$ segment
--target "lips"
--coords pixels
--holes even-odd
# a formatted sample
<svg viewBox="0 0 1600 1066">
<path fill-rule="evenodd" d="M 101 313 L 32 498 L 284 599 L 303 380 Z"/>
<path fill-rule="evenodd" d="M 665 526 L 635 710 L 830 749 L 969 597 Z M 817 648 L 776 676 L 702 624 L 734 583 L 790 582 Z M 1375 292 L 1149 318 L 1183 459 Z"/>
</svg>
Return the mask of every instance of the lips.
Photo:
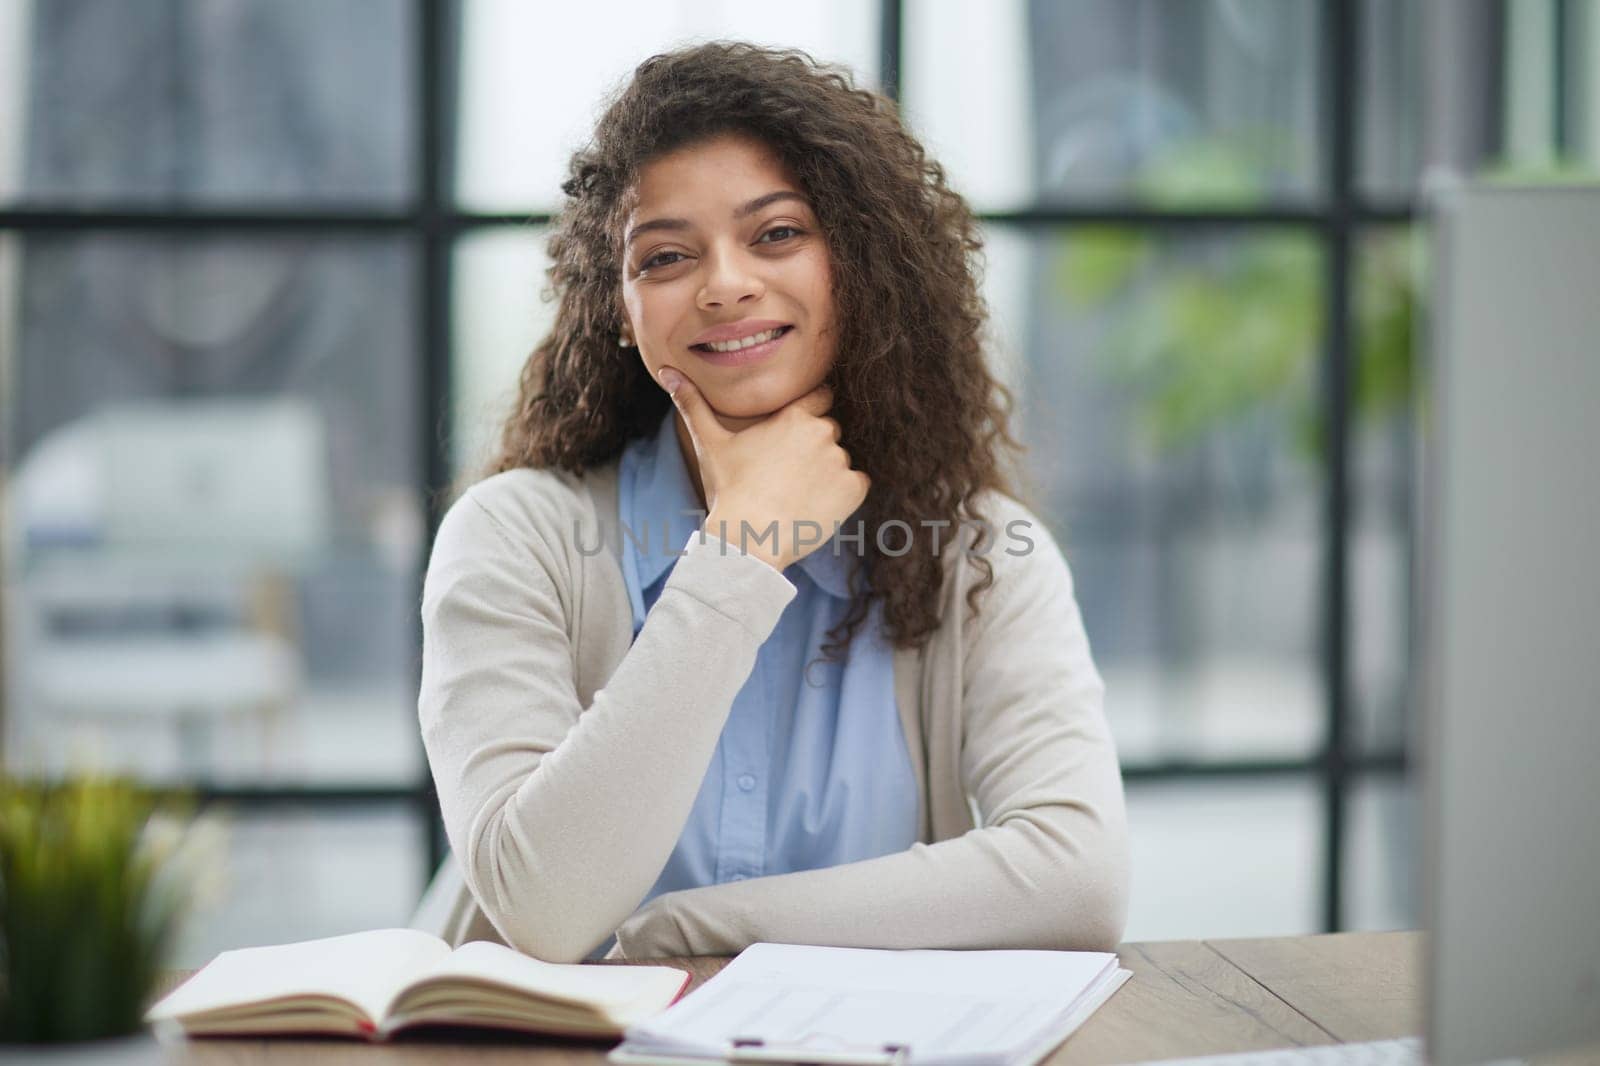
<svg viewBox="0 0 1600 1066">
<path fill-rule="evenodd" d="M 740 351 L 764 347 L 792 332 L 793 326 L 780 326 L 726 341 L 702 343 L 690 346 L 696 351 L 707 354 L 724 355 L 735 354 Z"/>
<path fill-rule="evenodd" d="M 700 361 L 719 367 L 743 367 L 763 362 L 773 357 L 785 342 L 788 335 L 793 332 L 793 327 L 781 327 L 774 330 L 762 332 L 754 336 L 770 338 L 755 343 L 747 344 L 725 351 L 717 351 L 706 345 L 698 345 L 691 348 Z"/>
<path fill-rule="evenodd" d="M 710 344 L 717 344 L 739 340 L 770 330 L 786 327 L 792 328 L 791 324 L 776 320 L 764 320 L 752 318 L 719 325 L 706 330 L 693 339 L 688 346 L 695 348 Z"/>
</svg>

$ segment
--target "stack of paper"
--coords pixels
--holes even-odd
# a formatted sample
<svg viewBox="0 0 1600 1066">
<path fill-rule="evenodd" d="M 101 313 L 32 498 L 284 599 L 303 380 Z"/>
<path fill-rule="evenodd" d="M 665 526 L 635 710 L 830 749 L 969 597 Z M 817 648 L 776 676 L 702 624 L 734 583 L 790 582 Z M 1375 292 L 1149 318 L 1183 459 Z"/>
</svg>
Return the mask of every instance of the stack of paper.
<svg viewBox="0 0 1600 1066">
<path fill-rule="evenodd" d="M 671 1064 L 707 1061 L 912 1064 L 923 1066 L 1029 1066 L 1054 1049 L 1129 977 L 1114 954 L 1042 951 L 891 951 L 757 943 L 744 951 L 721 972 L 666 1011 L 626 1030 L 625 1043 L 610 1054 L 617 1064 Z"/>
</svg>

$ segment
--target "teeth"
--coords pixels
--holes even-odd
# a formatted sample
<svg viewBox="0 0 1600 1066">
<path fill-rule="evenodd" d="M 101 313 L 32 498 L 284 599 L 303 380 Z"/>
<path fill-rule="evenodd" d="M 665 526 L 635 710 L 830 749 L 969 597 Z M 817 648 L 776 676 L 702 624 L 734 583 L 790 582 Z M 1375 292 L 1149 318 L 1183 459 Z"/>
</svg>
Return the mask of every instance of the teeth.
<svg viewBox="0 0 1600 1066">
<path fill-rule="evenodd" d="M 760 344 L 772 339 L 781 332 L 781 328 L 764 331 L 742 339 L 734 341 L 714 343 L 709 343 L 705 346 L 716 352 L 730 352 Z"/>
</svg>

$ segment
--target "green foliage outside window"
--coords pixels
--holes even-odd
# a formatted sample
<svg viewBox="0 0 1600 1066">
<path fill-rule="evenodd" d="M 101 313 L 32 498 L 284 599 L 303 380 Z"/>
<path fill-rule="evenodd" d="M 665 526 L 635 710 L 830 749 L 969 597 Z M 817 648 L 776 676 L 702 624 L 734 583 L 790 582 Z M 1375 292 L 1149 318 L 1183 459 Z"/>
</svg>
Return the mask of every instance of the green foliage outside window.
<svg viewBox="0 0 1600 1066">
<path fill-rule="evenodd" d="M 1101 350 L 1090 355 L 1107 379 L 1134 399 L 1136 431 L 1158 451 L 1182 450 L 1222 426 L 1268 407 L 1283 409 L 1303 457 L 1319 462 L 1324 436 L 1317 389 L 1306 386 L 1318 369 L 1325 330 L 1323 256 L 1314 235 L 1300 230 L 1252 230 L 1244 238 L 1226 242 L 1199 241 L 1164 256 L 1163 239 L 1141 230 L 1100 226 L 1075 229 L 1058 244 L 1054 272 L 1057 290 L 1070 305 L 1086 309 L 1124 301 L 1126 313 L 1116 315 Z M 1380 419 L 1410 407 L 1417 387 L 1414 327 L 1421 287 L 1420 248 L 1408 229 L 1376 233 L 1358 247 L 1354 297 L 1353 416 L 1357 422 Z M 1216 146 L 1200 144 L 1190 152 L 1171 155 L 1142 182 L 1142 198 L 1161 208 L 1192 207 L 1203 201 L 1258 202 L 1264 194 L 1255 171 Z"/>
</svg>

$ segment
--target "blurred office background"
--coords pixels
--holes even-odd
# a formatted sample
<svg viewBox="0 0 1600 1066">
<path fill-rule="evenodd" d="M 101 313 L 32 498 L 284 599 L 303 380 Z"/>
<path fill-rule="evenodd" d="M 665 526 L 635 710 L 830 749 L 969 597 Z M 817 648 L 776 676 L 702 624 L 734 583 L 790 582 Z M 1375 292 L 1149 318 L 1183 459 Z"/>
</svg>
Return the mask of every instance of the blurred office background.
<svg viewBox="0 0 1600 1066">
<path fill-rule="evenodd" d="M 1600 170 L 1600 0 L 1287 0 L 796 0 L 780 5 L 650 0 L 553 5 L 502 0 L 13 0 L 0 6 L 0 521 L 4 537 L 3 757 L 12 771 L 56 773 L 87 761 L 192 789 L 233 811 L 225 894 L 188 928 L 180 962 L 198 963 L 218 949 L 406 922 L 442 846 L 415 724 L 420 572 L 450 485 L 483 461 L 524 357 L 549 322 L 542 248 L 566 156 L 588 130 L 602 95 L 644 57 L 684 40 L 726 36 L 803 48 L 901 100 L 908 120 L 985 220 L 996 366 L 1018 390 L 1030 477 L 1073 566 L 1128 780 L 1135 855 L 1131 940 L 1413 927 L 1408 598 L 1420 347 L 1428 278 L 1414 227 L 1428 167 L 1530 180 Z"/>
</svg>

